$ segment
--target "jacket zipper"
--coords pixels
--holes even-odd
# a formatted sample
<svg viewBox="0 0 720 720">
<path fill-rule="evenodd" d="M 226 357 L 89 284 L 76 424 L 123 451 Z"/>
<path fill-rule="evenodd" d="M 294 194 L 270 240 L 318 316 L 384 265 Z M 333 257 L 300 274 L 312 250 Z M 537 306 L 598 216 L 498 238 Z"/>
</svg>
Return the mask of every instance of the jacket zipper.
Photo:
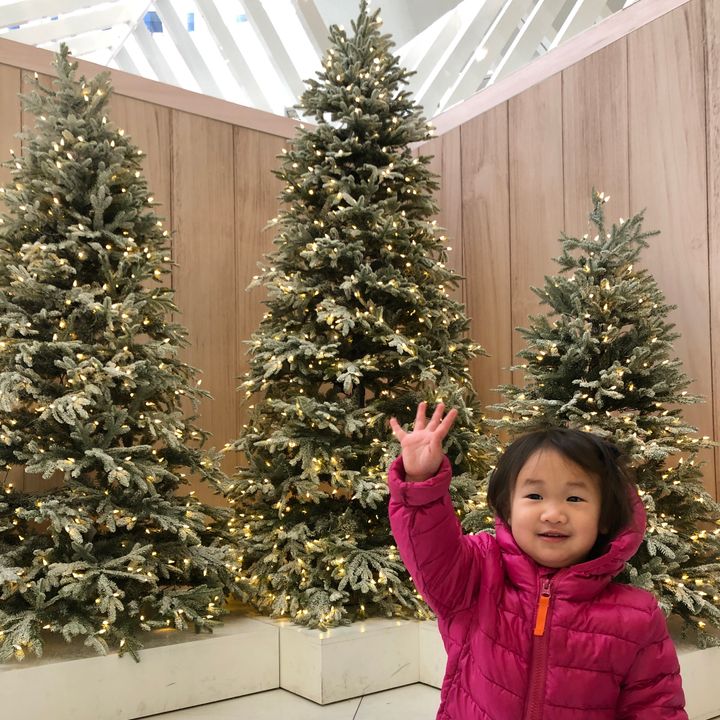
<svg viewBox="0 0 720 720">
<path fill-rule="evenodd" d="M 545 578 L 538 599 L 535 622 L 533 633 L 532 662 L 530 670 L 530 685 L 528 691 L 528 702 L 525 716 L 526 720 L 541 720 L 543 711 L 547 668 L 547 660 L 549 640 L 548 625 L 548 619 L 551 597 L 551 578 Z"/>
</svg>

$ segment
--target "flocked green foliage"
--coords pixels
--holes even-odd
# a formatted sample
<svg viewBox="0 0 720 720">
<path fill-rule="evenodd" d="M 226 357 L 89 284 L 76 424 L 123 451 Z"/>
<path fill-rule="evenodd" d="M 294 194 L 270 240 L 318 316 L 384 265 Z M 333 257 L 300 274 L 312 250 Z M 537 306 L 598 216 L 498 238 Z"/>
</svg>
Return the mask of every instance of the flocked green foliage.
<svg viewBox="0 0 720 720">
<path fill-rule="evenodd" d="M 534 289 L 549 313 L 532 317 L 529 328 L 521 330 L 527 346 L 520 354 L 525 362 L 516 369 L 524 373 L 525 386 L 503 385 L 504 402 L 495 407 L 506 415 L 498 424 L 513 434 L 544 426 L 570 426 L 599 433 L 617 443 L 630 456 L 648 515 L 648 530 L 643 544 L 621 579 L 654 592 L 665 612 L 681 616 L 687 628 L 693 628 L 701 645 L 716 641 L 720 620 L 720 506 L 703 488 L 698 452 L 712 444 L 683 419 L 681 405 L 700 401 L 687 393 L 689 381 L 672 349 L 678 336 L 668 318 L 672 309 L 651 274 L 637 264 L 652 232 L 642 231 L 643 213 L 608 227 L 604 215 L 605 195 L 594 193 L 591 220 L 595 231 L 580 238 L 561 237 L 560 273 L 546 277 L 544 288 Z"/>
<path fill-rule="evenodd" d="M 0 501 L 0 660 L 41 652 L 47 636 L 78 637 L 101 653 L 112 647 L 137 653 L 140 632 L 168 626 L 210 628 L 224 609 L 224 594 L 233 588 L 237 550 L 231 540 L 231 511 L 206 506 L 183 490 L 191 474 L 209 483 L 216 492 L 225 492 L 228 479 L 220 472 L 216 454 L 201 451 L 205 435 L 183 411 L 201 399 L 193 369 L 178 358 L 187 336 L 182 327 L 169 321 L 174 305 L 172 292 L 161 282 L 170 265 L 168 235 L 154 211 L 142 170 L 143 154 L 107 119 L 108 75 L 78 79 L 65 46 L 56 58 L 57 77 L 51 90 L 35 82 L 23 106 L 36 117 L 36 127 L 24 135 L 23 156 L 12 160 L 13 181 L 3 192 L 6 213 L 0 219 L 0 466 L 6 469 Z M 19 493 L 10 482 L 10 470 L 19 467 L 50 480 L 56 489 L 34 494 Z"/>
<path fill-rule="evenodd" d="M 247 460 L 236 476 L 236 497 L 246 537 L 244 573 L 259 611 L 313 626 L 328 626 L 374 615 L 427 615 L 428 611 L 415 592 L 393 544 L 387 519 L 386 469 L 399 447 L 389 440 L 388 418 L 395 415 L 403 422 L 412 421 L 418 401 L 442 399 L 460 413 L 447 447 L 456 475 L 452 493 L 462 515 L 488 469 L 481 414 L 470 383 L 468 360 L 483 351 L 466 337 L 469 323 L 462 306 L 450 297 L 460 278 L 446 266 L 447 242 L 432 217 L 438 211 L 432 195 L 438 184 L 428 167 L 429 157 L 414 157 L 409 144 L 428 140 L 432 131 L 405 89 L 408 74 L 391 53 L 391 38 L 381 34 L 378 13 L 370 14 L 363 2 L 351 36 L 335 25 L 330 29 L 330 46 L 316 80 L 310 80 L 299 109 L 316 124 L 298 132 L 276 175 L 284 182 L 284 208 L 275 221 L 276 247 L 255 284 L 268 288 L 267 311 L 250 344 L 250 370 L 243 387 L 254 400 L 250 419 L 236 445 Z"/>
</svg>

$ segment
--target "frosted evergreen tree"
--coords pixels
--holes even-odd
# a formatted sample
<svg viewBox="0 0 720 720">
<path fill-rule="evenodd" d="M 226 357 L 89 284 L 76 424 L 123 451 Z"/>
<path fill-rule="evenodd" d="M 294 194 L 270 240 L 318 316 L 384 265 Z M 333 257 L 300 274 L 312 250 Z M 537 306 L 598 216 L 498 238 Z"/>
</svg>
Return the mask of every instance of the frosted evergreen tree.
<svg viewBox="0 0 720 720">
<path fill-rule="evenodd" d="M 247 460 L 236 476 L 237 506 L 246 539 L 244 573 L 259 611 L 313 626 L 328 626 L 376 615 L 428 615 L 397 554 L 387 520 L 386 469 L 398 451 L 387 426 L 391 415 L 411 423 L 418 402 L 442 400 L 460 413 L 447 447 L 457 476 L 452 491 L 460 515 L 466 511 L 487 468 L 481 413 L 470 384 L 468 361 L 482 350 L 466 337 L 469 323 L 462 306 L 448 295 L 460 278 L 445 265 L 447 241 L 434 221 L 436 178 L 428 168 L 429 157 L 414 157 L 409 145 L 431 138 L 431 130 L 405 89 L 408 73 L 391 53 L 390 37 L 381 33 L 378 12 L 370 14 L 363 0 L 351 37 L 337 25 L 330 28 L 330 46 L 316 79 L 309 81 L 299 108 L 316 126 L 298 132 L 277 173 L 285 185 L 281 198 L 286 205 L 276 220 L 276 247 L 255 284 L 268 288 L 267 311 L 250 344 L 251 367 L 243 387 L 255 400 L 250 419 L 236 445 Z"/>
<path fill-rule="evenodd" d="M 77 637 L 101 653 L 113 648 L 138 653 L 140 632 L 160 627 L 210 629 L 223 611 L 225 594 L 234 588 L 237 550 L 232 541 L 232 512 L 204 505 L 186 490 L 191 474 L 225 493 L 228 479 L 220 472 L 216 454 L 201 451 L 205 434 L 184 411 L 205 395 L 197 387 L 194 370 L 178 358 L 187 333 L 168 319 L 175 308 L 172 291 L 161 282 L 170 265 L 168 235 L 154 211 L 142 170 L 143 153 L 107 119 L 107 103 L 111 89 L 107 73 L 86 81 L 63 47 L 55 62 L 57 77 L 51 90 L 35 82 L 23 105 L 36 119 L 35 128 L 23 136 L 23 155 L 12 161 L 13 180 L 3 193 L 6 212 L 0 219 L 0 466 L 9 471 L 15 466 L 48 479 L 56 488 L 32 495 L 16 491 L 5 474 L 0 505 L 0 660 L 41 653 L 47 636 Z"/>
<path fill-rule="evenodd" d="M 621 579 L 654 592 L 664 610 L 682 617 L 685 627 L 696 629 L 699 645 L 717 642 L 714 632 L 720 625 L 720 506 L 703 488 L 698 452 L 712 444 L 683 419 L 681 405 L 701 401 L 687 392 L 689 381 L 673 351 L 673 343 L 679 336 L 667 318 L 672 309 L 650 272 L 637 266 L 642 251 L 655 233 L 642 231 L 643 213 L 608 227 L 604 215 L 605 195 L 594 193 L 590 219 L 596 231 L 581 238 L 562 236 L 562 255 L 556 259 L 561 272 L 546 278 L 544 288 L 532 288 L 549 311 L 531 318 L 529 328 L 520 330 L 527 346 L 519 355 L 525 362 L 515 369 L 524 373 L 525 386 L 505 385 L 501 389 L 506 400 L 494 408 L 505 414 L 498 427 L 516 433 L 547 426 L 569 426 L 598 433 L 617 443 L 630 456 L 649 518 L 646 539 Z"/>
</svg>

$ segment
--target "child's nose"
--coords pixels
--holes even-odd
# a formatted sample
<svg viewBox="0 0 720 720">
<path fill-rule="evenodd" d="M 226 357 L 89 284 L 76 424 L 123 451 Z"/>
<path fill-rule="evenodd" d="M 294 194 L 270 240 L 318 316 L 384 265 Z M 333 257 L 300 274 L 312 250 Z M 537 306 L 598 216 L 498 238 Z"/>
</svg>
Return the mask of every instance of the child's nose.
<svg viewBox="0 0 720 720">
<path fill-rule="evenodd" d="M 553 504 L 548 504 L 543 510 L 541 517 L 542 521 L 557 524 L 566 522 L 566 517 L 560 506 Z"/>
</svg>

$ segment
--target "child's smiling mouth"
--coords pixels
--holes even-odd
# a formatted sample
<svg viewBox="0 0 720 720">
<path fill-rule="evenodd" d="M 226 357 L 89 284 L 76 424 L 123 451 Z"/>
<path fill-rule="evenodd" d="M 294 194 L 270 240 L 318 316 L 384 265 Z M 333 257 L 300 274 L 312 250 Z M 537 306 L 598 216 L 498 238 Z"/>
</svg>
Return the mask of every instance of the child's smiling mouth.
<svg viewBox="0 0 720 720">
<path fill-rule="evenodd" d="M 545 532 L 538 533 L 538 537 L 544 540 L 549 541 L 559 541 L 567 539 L 569 535 L 561 533 L 549 531 Z"/>
</svg>

